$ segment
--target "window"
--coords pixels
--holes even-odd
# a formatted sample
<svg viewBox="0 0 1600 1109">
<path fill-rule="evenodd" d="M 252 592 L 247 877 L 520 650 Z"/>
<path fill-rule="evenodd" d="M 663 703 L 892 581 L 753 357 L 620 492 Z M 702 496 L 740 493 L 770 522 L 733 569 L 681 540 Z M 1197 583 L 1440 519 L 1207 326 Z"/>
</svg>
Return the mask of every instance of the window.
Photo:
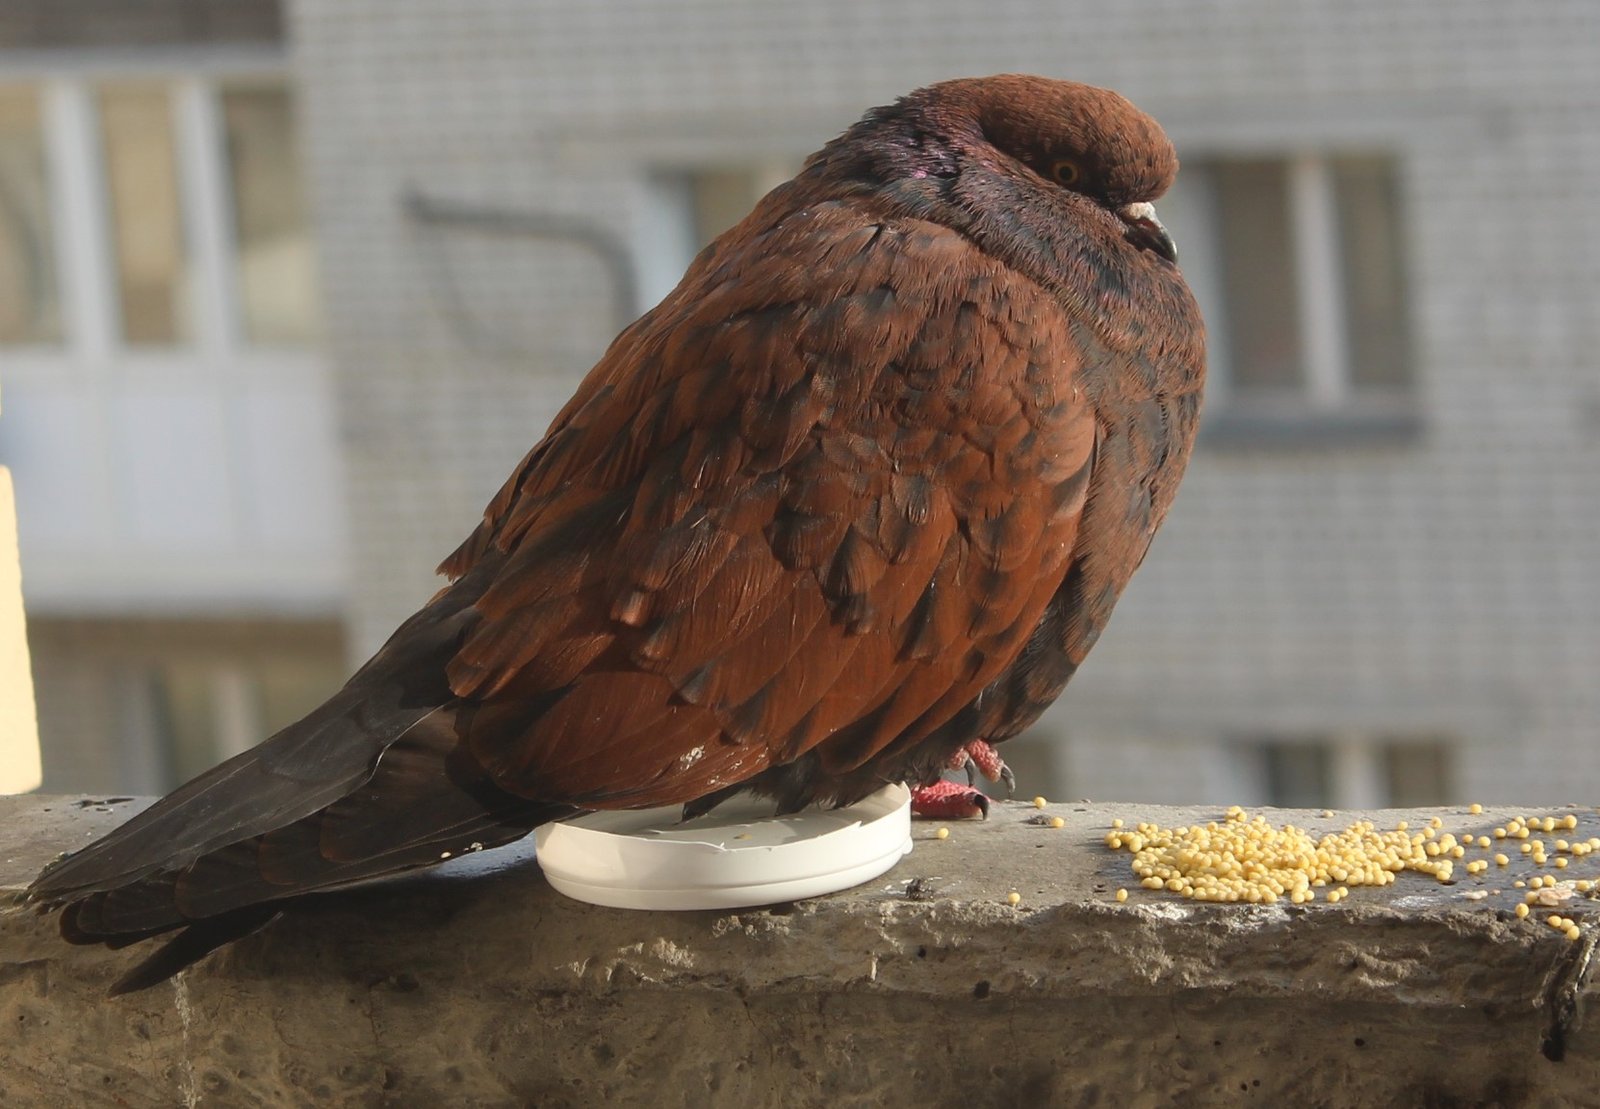
<svg viewBox="0 0 1600 1109">
<path fill-rule="evenodd" d="M 335 620 L 32 617 L 27 628 L 35 670 L 46 789 L 55 792 L 162 792 L 301 718 L 338 688 L 346 674 L 342 626 Z"/>
<path fill-rule="evenodd" d="M 723 168 L 706 170 L 687 175 L 691 198 L 693 235 L 697 250 L 744 218 L 768 191 L 793 177 L 799 167 L 798 163 L 779 162 L 757 167 Z"/>
<path fill-rule="evenodd" d="M 647 307 L 656 303 L 675 287 L 695 255 L 709 242 L 745 217 L 768 191 L 794 176 L 800 165 L 799 158 L 761 163 L 661 171 L 651 177 L 651 202 L 655 213 L 646 226 L 646 238 L 637 245 L 641 303 Z"/>
<path fill-rule="evenodd" d="M 0 86 L 0 344 L 51 344 L 61 340 L 60 298 L 48 190 L 39 98 L 32 88 Z"/>
<path fill-rule="evenodd" d="M 1311 736 L 1266 739 L 1248 742 L 1242 751 L 1246 779 L 1255 781 L 1254 793 L 1261 803 L 1290 808 L 1331 808 L 1421 807 L 1449 803 L 1452 799 L 1452 749 L 1450 743 L 1432 738 L 1352 735 L 1341 737 Z"/>
<path fill-rule="evenodd" d="M 1212 158 L 1186 163 L 1171 197 L 1161 204 L 1182 250 L 1182 265 L 1209 323 L 1214 406 L 1224 430 L 1260 433 L 1274 423 L 1300 431 L 1319 425 L 1344 431 L 1410 431 L 1411 359 L 1396 166 L 1390 156 L 1351 153 L 1284 157 Z"/>
<path fill-rule="evenodd" d="M 172 344 L 190 336 L 193 305 L 189 290 L 189 267 L 183 230 L 173 113 L 166 85 L 152 83 L 102 85 L 97 100 L 103 138 L 106 184 L 111 218 L 122 338 L 130 345 Z"/>
<path fill-rule="evenodd" d="M 81 349 L 216 353 L 251 347 L 307 347 L 320 336 L 314 254 L 289 92 L 276 77 L 243 76 L 222 81 L 188 78 L 123 80 L 57 79 L 46 85 L 0 85 L 0 346 L 77 346 Z M 62 286 L 72 293 L 70 315 L 63 312 Z"/>
<path fill-rule="evenodd" d="M 1439 742 L 1388 743 L 1382 750 L 1384 777 L 1388 786 L 1387 804 L 1393 807 L 1418 807 L 1445 804 L 1454 800 L 1451 776 L 1450 751 L 1447 745 Z"/>
<path fill-rule="evenodd" d="M 302 187 L 289 98 L 285 88 L 270 86 L 226 89 L 221 95 L 229 175 L 233 199 L 235 261 L 244 335 L 250 342 L 265 344 L 304 344 L 316 338 L 318 327 L 318 295 L 309 220 Z"/>
<path fill-rule="evenodd" d="M 1332 753 L 1328 745 L 1313 743 L 1266 743 L 1261 746 L 1259 756 L 1262 760 L 1268 803 L 1278 807 L 1301 808 L 1321 808 L 1334 804 L 1333 793 Z"/>
</svg>

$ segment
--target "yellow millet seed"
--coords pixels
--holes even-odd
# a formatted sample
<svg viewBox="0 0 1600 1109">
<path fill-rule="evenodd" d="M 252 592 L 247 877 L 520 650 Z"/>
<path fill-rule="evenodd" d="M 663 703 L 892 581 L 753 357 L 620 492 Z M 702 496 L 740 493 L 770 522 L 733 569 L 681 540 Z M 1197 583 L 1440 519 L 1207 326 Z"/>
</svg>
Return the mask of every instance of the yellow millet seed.
<svg viewBox="0 0 1600 1109">
<path fill-rule="evenodd" d="M 1006 901 L 1012 906 L 1018 905 L 1022 899 L 1020 894 L 1016 891 L 1011 891 L 1007 896 Z"/>
<path fill-rule="evenodd" d="M 1469 807 L 1469 813 L 1475 815 L 1481 814 L 1483 811 L 1483 806 L 1479 803 L 1472 803 Z"/>
<path fill-rule="evenodd" d="M 1520 845 L 1520 852 L 1523 854 L 1531 854 L 1533 850 L 1533 846 L 1527 842 Z"/>
<path fill-rule="evenodd" d="M 1570 849 L 1570 845 L 1567 840 L 1558 838 L 1555 842 L 1555 847 L 1557 851 L 1567 851 Z"/>
<path fill-rule="evenodd" d="M 946 827 L 941 827 L 936 830 L 935 835 L 937 839 L 942 840 L 948 839 L 950 835 L 950 830 Z"/>
<path fill-rule="evenodd" d="M 1481 849 L 1486 849 L 1491 846 L 1491 842 L 1488 836 L 1481 835 L 1476 839 L 1477 846 Z"/>
<path fill-rule="evenodd" d="M 1579 880 L 1575 883 L 1575 887 L 1578 892 L 1587 893 L 1591 891 L 1593 887 L 1593 882 L 1589 880 Z"/>
<path fill-rule="evenodd" d="M 1509 862 L 1509 857 L 1502 853 L 1497 853 L 1494 857 L 1494 861 L 1497 866 L 1507 866 Z"/>
<path fill-rule="evenodd" d="M 1578 821 L 1576 815 L 1568 813 L 1562 818 L 1561 825 L 1564 829 L 1571 830 L 1576 828 Z"/>
<path fill-rule="evenodd" d="M 1459 859 L 1463 857 L 1465 853 L 1465 848 L 1458 844 L 1453 846 L 1449 850 L 1449 854 L 1451 858 Z"/>
<path fill-rule="evenodd" d="M 1429 826 L 1436 829 L 1441 828 L 1443 823 L 1442 818 L 1436 816 L 1430 819 Z"/>
<path fill-rule="evenodd" d="M 1526 840 L 1530 834 L 1529 828 L 1525 826 L 1520 826 L 1511 834 L 1519 839 Z"/>
<path fill-rule="evenodd" d="M 1060 829 L 1064 827 L 1066 822 L 1064 818 L 1059 816 L 1051 818 L 1050 826 L 1055 829 Z M 1139 837 L 1130 837 L 1135 839 Z"/>
<path fill-rule="evenodd" d="M 1409 822 L 1402 820 L 1397 823 L 1396 830 L 1402 832 L 1408 831 L 1409 827 Z"/>
<path fill-rule="evenodd" d="M 1566 868 L 1568 865 L 1568 859 L 1564 857 L 1559 857 L 1554 860 L 1554 866 L 1558 868 Z"/>
<path fill-rule="evenodd" d="M 1514 915 L 1519 919 L 1524 919 L 1529 915 L 1530 911 L 1529 906 L 1525 903 L 1518 903 L 1514 909 Z"/>
<path fill-rule="evenodd" d="M 1581 929 L 1575 924 L 1569 924 L 1565 931 L 1566 938 L 1570 941 L 1576 941 L 1581 939 Z"/>
<path fill-rule="evenodd" d="M 1125 888 L 1119 888 L 1115 894 L 1115 900 L 1120 903 L 1128 901 L 1128 890 Z"/>
<path fill-rule="evenodd" d="M 1564 929 L 1566 926 L 1566 922 L 1562 916 L 1553 914 L 1547 918 L 1547 923 L 1551 928 Z"/>
<path fill-rule="evenodd" d="M 1495 827 L 1493 834 L 1495 839 L 1503 839 L 1507 837 L 1507 829 L 1504 827 Z"/>
<path fill-rule="evenodd" d="M 1542 820 L 1542 830 L 1548 833 L 1554 831 L 1556 824 L 1556 818 L 1547 816 Z"/>
<path fill-rule="evenodd" d="M 1124 821 L 1119 818 L 1112 820 L 1111 827 L 1114 830 L 1121 830 L 1124 826 Z M 1044 807 L 1038 804 L 1041 799 L 1036 799 L 1036 807 Z"/>
<path fill-rule="evenodd" d="M 1381 832 L 1369 821 L 1358 821 L 1343 830 L 1318 836 L 1293 825 L 1273 827 L 1262 816 L 1250 817 L 1236 806 L 1230 807 L 1226 821 L 1171 828 L 1141 822 L 1136 833 L 1108 835 L 1107 845 L 1131 852 L 1130 868 L 1144 888 L 1165 890 L 1199 901 L 1273 904 L 1283 899 L 1301 905 L 1313 899 L 1313 890 L 1333 886 L 1344 890 L 1333 898 L 1342 901 L 1352 886 L 1388 886 L 1400 871 L 1412 870 L 1449 882 L 1454 864 L 1449 856 L 1466 848 L 1446 839 L 1449 849 L 1432 842 L 1433 854 L 1427 853 L 1424 835 L 1408 836 L 1405 831 Z"/>
</svg>

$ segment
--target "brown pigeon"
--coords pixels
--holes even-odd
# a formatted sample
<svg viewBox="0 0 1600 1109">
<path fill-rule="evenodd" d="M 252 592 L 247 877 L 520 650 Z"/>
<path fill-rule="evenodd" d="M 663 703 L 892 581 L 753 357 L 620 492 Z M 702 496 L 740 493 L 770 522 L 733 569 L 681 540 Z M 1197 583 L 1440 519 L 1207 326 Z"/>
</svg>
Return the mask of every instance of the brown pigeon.
<svg viewBox="0 0 1600 1109">
<path fill-rule="evenodd" d="M 483 521 L 441 568 L 450 580 L 336 695 L 304 719 L 190 782 L 100 841 L 46 868 L 28 891 L 34 903 L 62 906 L 66 939 L 114 946 L 184 928 L 117 985 L 119 992 L 150 985 L 271 918 L 288 899 L 430 864 L 472 848 L 497 846 L 580 810 L 679 804 L 700 813 L 741 789 L 773 798 L 779 811 L 852 802 L 891 782 L 931 783 L 946 766 L 1026 728 L 1059 694 L 1098 636 L 1169 506 L 1193 445 L 1204 367 L 1202 322 L 1151 204 L 1172 184 L 1178 160 L 1159 126 L 1114 91 L 1015 74 L 938 83 L 870 112 L 698 256 L 672 294 L 621 334 L 487 508 Z"/>
</svg>

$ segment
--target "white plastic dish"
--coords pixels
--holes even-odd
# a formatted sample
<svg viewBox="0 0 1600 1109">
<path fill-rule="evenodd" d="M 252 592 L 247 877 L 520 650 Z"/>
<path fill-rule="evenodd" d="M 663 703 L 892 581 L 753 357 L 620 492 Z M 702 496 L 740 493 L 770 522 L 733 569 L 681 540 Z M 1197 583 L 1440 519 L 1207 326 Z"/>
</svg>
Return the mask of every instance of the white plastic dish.
<svg viewBox="0 0 1600 1109">
<path fill-rule="evenodd" d="M 705 816 L 681 823 L 679 806 L 641 810 L 596 812 L 570 821 L 542 826 L 535 833 L 537 856 L 546 877 L 558 891 L 577 900 L 610 907 L 658 910 L 738 908 L 811 897 L 846 889 L 882 875 L 911 850 L 909 790 L 894 784 L 851 806 L 835 810 L 809 810 L 789 816 L 772 817 L 772 801 L 743 797 L 730 800 Z"/>
</svg>

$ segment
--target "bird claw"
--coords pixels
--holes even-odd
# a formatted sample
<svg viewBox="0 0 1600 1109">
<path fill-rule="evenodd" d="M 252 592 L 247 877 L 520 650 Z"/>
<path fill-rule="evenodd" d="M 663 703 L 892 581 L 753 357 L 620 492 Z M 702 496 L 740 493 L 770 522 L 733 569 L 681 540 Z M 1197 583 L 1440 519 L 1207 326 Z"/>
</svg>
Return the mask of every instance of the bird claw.
<svg viewBox="0 0 1600 1109">
<path fill-rule="evenodd" d="M 987 819 L 990 801 L 982 791 L 944 779 L 939 779 L 929 784 L 914 788 L 912 792 L 911 805 L 912 812 L 919 817 L 934 819 Z"/>
<path fill-rule="evenodd" d="M 1011 798 L 1015 794 L 1016 776 L 991 744 L 981 739 L 975 739 L 959 749 L 950 761 L 949 769 L 965 769 L 969 786 L 976 788 L 980 772 L 987 781 L 1003 783 L 1006 799 Z"/>
</svg>

